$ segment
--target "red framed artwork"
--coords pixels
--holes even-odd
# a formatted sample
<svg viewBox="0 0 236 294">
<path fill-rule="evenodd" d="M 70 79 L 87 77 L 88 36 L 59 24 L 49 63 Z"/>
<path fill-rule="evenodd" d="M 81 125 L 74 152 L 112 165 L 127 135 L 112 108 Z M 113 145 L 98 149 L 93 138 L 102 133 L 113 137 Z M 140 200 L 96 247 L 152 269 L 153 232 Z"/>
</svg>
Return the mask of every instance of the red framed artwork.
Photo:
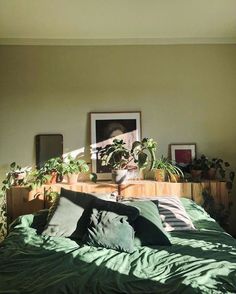
<svg viewBox="0 0 236 294">
<path fill-rule="evenodd" d="M 191 163 L 196 156 L 196 144 L 193 144 L 187 143 L 185 144 L 170 144 L 170 150 L 171 160 L 176 163 L 180 165 L 185 166 Z"/>
</svg>

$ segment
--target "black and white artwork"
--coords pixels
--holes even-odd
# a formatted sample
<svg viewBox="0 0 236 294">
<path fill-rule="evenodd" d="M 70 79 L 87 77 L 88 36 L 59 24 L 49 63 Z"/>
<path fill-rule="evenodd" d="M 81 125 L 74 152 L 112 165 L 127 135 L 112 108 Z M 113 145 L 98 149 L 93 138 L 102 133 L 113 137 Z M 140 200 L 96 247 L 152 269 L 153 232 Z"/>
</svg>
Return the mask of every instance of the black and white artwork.
<svg viewBox="0 0 236 294">
<path fill-rule="evenodd" d="M 92 168 L 92 172 L 96 173 L 99 180 L 109 180 L 111 177 L 111 172 L 109 168 L 105 166 L 102 166 L 99 157 L 98 149 L 112 143 L 115 138 L 123 139 L 126 144 L 126 148 L 131 148 L 133 142 L 141 138 L 141 112 L 113 112 L 111 113 L 90 113 L 91 121 L 91 138 Z"/>
</svg>

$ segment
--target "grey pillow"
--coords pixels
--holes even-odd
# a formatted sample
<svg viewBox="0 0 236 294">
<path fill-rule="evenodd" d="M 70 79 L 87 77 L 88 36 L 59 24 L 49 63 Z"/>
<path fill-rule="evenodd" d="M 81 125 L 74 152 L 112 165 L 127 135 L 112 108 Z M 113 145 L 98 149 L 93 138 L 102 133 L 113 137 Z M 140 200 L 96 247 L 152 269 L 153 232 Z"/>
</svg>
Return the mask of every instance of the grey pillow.
<svg viewBox="0 0 236 294">
<path fill-rule="evenodd" d="M 100 210 L 93 208 L 91 216 L 89 225 L 83 241 L 89 245 L 103 247 L 120 251 L 131 253 L 134 251 L 134 231 L 131 225 L 127 221 L 128 217 L 123 215 L 119 215 L 113 212 L 109 211 Z"/>
<path fill-rule="evenodd" d="M 61 188 L 61 194 L 57 201 L 57 205 L 54 209 L 54 212 L 44 230 L 42 233 L 44 235 L 54 236 L 75 237 L 81 237 L 83 236 L 87 226 L 91 210 L 92 203 L 96 198 L 95 196 L 85 193 L 77 192 L 68 190 Z"/>
</svg>

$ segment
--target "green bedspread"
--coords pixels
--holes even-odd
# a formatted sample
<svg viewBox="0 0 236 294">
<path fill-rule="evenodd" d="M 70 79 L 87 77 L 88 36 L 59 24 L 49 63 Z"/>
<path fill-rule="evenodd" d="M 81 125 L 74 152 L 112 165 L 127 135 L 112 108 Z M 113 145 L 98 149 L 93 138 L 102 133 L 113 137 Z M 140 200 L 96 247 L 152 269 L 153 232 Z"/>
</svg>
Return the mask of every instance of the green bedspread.
<svg viewBox="0 0 236 294">
<path fill-rule="evenodd" d="M 79 244 L 67 238 L 38 236 L 36 230 L 31 227 L 41 216 L 28 215 L 21 217 L 15 222 L 14 227 L 6 239 L 0 246 L 0 293 L 41 293 L 45 294 L 50 293 L 65 293 L 69 294 L 78 293 L 105 293 L 109 294 L 116 293 L 184 293 L 236 293 L 236 243 L 234 239 L 223 231 L 202 209 L 191 201 L 182 199 L 184 206 L 193 220 L 197 230 L 193 231 L 171 233 L 171 241 L 174 246 L 167 247 L 161 246 L 151 247 L 138 247 L 134 253 L 128 254 L 102 248 L 97 248 Z"/>
</svg>

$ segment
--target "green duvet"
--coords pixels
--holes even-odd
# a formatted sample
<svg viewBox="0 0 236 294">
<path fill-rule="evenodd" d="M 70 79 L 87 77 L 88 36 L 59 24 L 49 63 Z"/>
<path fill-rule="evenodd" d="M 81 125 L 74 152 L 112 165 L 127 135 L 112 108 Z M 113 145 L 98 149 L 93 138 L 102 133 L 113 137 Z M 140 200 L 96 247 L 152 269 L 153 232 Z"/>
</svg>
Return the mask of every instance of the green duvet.
<svg viewBox="0 0 236 294">
<path fill-rule="evenodd" d="M 61 237 L 50 237 L 37 235 L 35 225 L 44 215 L 37 216 L 29 215 L 21 217 L 16 221 L 12 230 L 4 242 L 0 246 L 0 293 L 23 293 L 62 294 L 117 293 L 184 293 L 236 293 L 236 243 L 234 239 L 223 231 L 202 209 L 191 201 L 183 199 L 183 204 L 192 219 L 197 230 L 171 233 L 171 241 L 174 246 L 137 247 L 132 254 L 119 252 L 103 248 L 98 248 L 85 245 L 80 245 L 70 239 Z"/>
</svg>

